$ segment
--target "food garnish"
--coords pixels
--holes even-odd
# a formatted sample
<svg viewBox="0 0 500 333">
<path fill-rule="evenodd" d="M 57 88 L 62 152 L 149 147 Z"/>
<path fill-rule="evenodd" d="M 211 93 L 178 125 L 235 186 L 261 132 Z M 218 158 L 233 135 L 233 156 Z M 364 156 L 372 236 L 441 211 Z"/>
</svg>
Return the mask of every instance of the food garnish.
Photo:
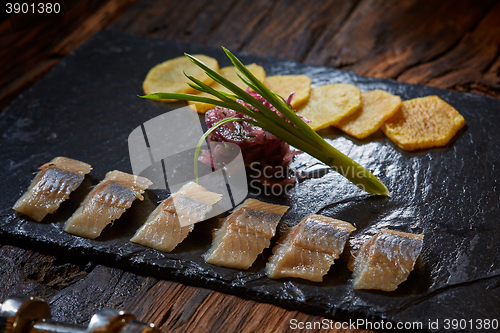
<svg viewBox="0 0 500 333">
<path fill-rule="evenodd" d="M 309 100 L 301 109 L 297 111 L 297 114 L 311 121 L 308 125 L 315 131 L 323 129 L 336 124 L 343 118 L 353 113 L 361 107 L 361 91 L 355 86 L 351 84 L 339 83 L 337 84 L 330 84 L 316 87 L 311 89 Z"/>
<path fill-rule="evenodd" d="M 352 114 L 340 120 L 336 127 L 353 136 L 359 139 L 362 139 L 374 133 L 380 128 L 383 123 L 397 112 L 401 105 L 401 98 L 383 90 L 378 89 L 361 93 L 361 100 L 362 104 L 361 108 L 356 111 Z"/>
<path fill-rule="evenodd" d="M 247 199 L 244 203 L 235 209 L 235 211 L 224 220 L 221 228 L 216 230 L 212 244 L 212 246 L 205 255 L 205 261 L 208 263 L 231 268 L 246 269 L 250 268 L 259 255 L 265 248 L 269 247 L 271 238 L 275 235 L 277 224 L 289 207 L 280 205 L 270 204 L 254 199 Z"/>
<path fill-rule="evenodd" d="M 232 161 L 232 154 L 228 154 L 228 150 L 233 147 L 227 143 L 237 145 L 241 150 L 245 165 L 253 169 L 252 165 L 257 161 L 261 168 L 271 168 L 267 174 L 270 175 L 275 175 L 283 172 L 289 165 L 298 151 L 291 149 L 288 143 L 262 128 L 243 121 L 240 122 L 232 121 L 219 126 L 216 130 L 210 133 L 207 137 L 209 143 L 210 151 L 202 150 L 199 160 L 205 164 L 214 167 L 218 169 Z M 210 129 L 223 120 L 227 118 L 238 118 L 243 120 L 247 119 L 245 115 L 236 111 L 230 109 L 217 106 L 205 114 L 206 125 Z M 271 104 L 254 91 L 247 91 L 250 95 L 274 112 L 278 112 Z M 241 102 L 244 106 L 251 107 L 247 104 Z"/>
<path fill-rule="evenodd" d="M 280 96 L 284 96 L 288 97 L 293 92 L 293 97 L 290 102 L 292 109 L 296 109 L 304 104 L 309 100 L 311 88 L 311 80 L 308 76 L 304 75 L 275 75 L 266 78 L 265 85 L 273 92 Z"/>
<path fill-rule="evenodd" d="M 147 179 L 115 170 L 107 173 L 105 179 L 100 182 L 86 197 L 79 207 L 69 219 L 65 222 L 65 231 L 72 234 L 92 239 L 94 239 L 100 235 L 102 231 L 108 224 L 117 219 L 130 207 L 135 199 L 143 200 L 142 193 L 153 183 Z"/>
<path fill-rule="evenodd" d="M 355 255 L 353 267 L 354 289 L 376 289 L 386 291 L 393 291 L 397 289 L 398 285 L 405 281 L 413 269 L 415 263 L 421 251 L 424 235 L 414 234 L 384 229 L 375 235 L 362 245 Z"/>
<path fill-rule="evenodd" d="M 151 94 L 163 91 L 169 91 L 177 93 L 192 93 L 196 91 L 186 84 L 189 82 L 186 77 L 185 73 L 199 78 L 204 84 L 210 84 L 214 81 L 204 73 L 205 72 L 195 65 L 185 57 L 179 57 L 165 61 L 155 66 L 149 71 L 143 83 L 143 89 L 146 94 Z M 218 70 L 219 67 L 216 59 L 201 54 L 195 56 L 197 57 L 213 70 Z M 162 99 L 167 102 L 174 101 L 177 99 Z"/>
<path fill-rule="evenodd" d="M 281 238 L 278 242 L 279 245 L 273 249 L 273 254 L 266 266 L 266 272 L 269 278 L 274 278 L 293 277 L 305 279 L 316 282 L 321 282 L 333 264 L 343 251 L 350 234 L 356 229 L 353 225 L 347 222 L 320 215 L 309 215 L 302 219 L 301 222 L 289 230 Z"/>
<path fill-rule="evenodd" d="M 49 162 L 41 166 L 40 170 L 32 181 L 27 191 L 14 205 L 13 209 L 30 217 L 39 223 L 46 215 L 54 212 L 59 208 L 60 204 L 68 198 L 71 192 L 78 188 L 84 179 L 84 176 L 90 172 L 92 168 L 89 164 L 65 157 L 56 157 Z"/>
<path fill-rule="evenodd" d="M 203 187 L 197 184 L 190 182 L 182 187 L 179 191 L 163 201 L 149 216 L 147 220 L 131 239 L 132 242 L 147 246 L 163 252 L 170 252 L 187 237 L 194 227 L 194 223 L 205 219 L 206 214 L 212 210 L 212 206 L 221 199 L 222 195 L 208 191 Z M 188 220 L 190 224 L 182 226 L 179 220 Z"/>
<path fill-rule="evenodd" d="M 246 85 L 241 81 L 239 80 L 236 67 L 232 66 L 228 66 L 220 69 L 219 72 L 220 74 L 232 82 L 236 84 L 241 88 L 245 89 Z M 252 73 L 258 79 L 263 82 L 266 78 L 266 74 L 263 67 L 254 63 L 246 66 Z M 205 113 L 209 110 L 213 109 L 215 105 L 200 102 L 188 101 L 188 103 L 192 108 L 196 108 L 196 111 L 200 113 Z M 214 89 L 222 91 L 227 93 L 231 93 L 229 90 L 218 82 L 214 81 L 210 86 Z M 196 94 L 199 96 L 208 97 L 212 96 L 210 94 L 203 92 Z M 182 79 L 186 80 L 185 75 Z"/>
<path fill-rule="evenodd" d="M 428 96 L 409 100 L 403 102 L 399 111 L 385 122 L 381 128 L 384 133 L 388 137 L 402 149 L 409 151 L 434 147 L 445 146 L 466 123 L 465 120 L 457 110 L 437 96 Z"/>
<path fill-rule="evenodd" d="M 292 146 L 311 155 L 334 169 L 363 190 L 375 195 L 389 195 L 389 191 L 383 183 L 362 166 L 340 152 L 328 143 L 302 120 L 291 108 L 284 98 L 273 93 L 240 62 L 231 52 L 224 48 L 225 52 L 239 72 L 238 77 L 278 111 L 273 111 L 246 91 L 217 72 L 194 56 L 186 54 L 188 58 L 205 71 L 206 74 L 232 92 L 228 93 L 216 90 L 200 80 L 192 76 L 186 75 L 194 83 L 187 83 L 193 88 L 199 91 L 206 92 L 216 98 L 210 98 L 188 94 L 161 92 L 142 96 L 151 99 L 175 99 L 202 102 L 220 106 L 244 114 L 243 118 L 232 117 L 224 118 L 212 126 L 200 139 L 195 157 L 195 171 L 197 170 L 198 156 L 200 150 L 207 137 L 221 126 L 230 122 L 245 122 L 254 126 L 259 127 L 283 140 Z M 356 90 L 352 88 L 345 89 L 355 95 Z M 237 99 L 246 103 L 242 105 Z"/>
</svg>

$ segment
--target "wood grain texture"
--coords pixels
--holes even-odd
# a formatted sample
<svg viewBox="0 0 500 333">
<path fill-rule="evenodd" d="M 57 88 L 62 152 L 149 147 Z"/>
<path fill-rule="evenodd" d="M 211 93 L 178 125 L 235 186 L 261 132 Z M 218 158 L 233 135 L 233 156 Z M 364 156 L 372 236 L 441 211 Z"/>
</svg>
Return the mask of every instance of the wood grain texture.
<svg viewBox="0 0 500 333">
<path fill-rule="evenodd" d="M 461 1 L 459 5 L 452 1 L 390 0 L 386 1 L 368 0 L 353 1 L 317 0 L 312 6 L 308 1 L 291 0 L 273 1 L 267 0 L 234 2 L 230 0 L 181 2 L 153 0 L 132 6 L 117 20 L 108 26 L 110 30 L 165 39 L 173 39 L 216 47 L 223 45 L 229 49 L 282 59 L 292 60 L 314 65 L 335 67 L 345 70 L 351 70 L 360 75 L 394 79 L 404 82 L 429 85 L 452 90 L 467 91 L 493 96 L 500 97 L 499 53 L 500 45 L 499 2 L 490 0 Z M 163 17 L 162 10 L 170 8 L 169 18 L 160 25 L 156 17 Z"/>
<path fill-rule="evenodd" d="M 13 294 L 34 295 L 46 298 L 51 306 L 53 319 L 76 324 L 87 325 L 92 315 L 105 306 L 121 309 L 131 312 L 140 320 L 153 323 L 164 332 L 291 332 L 289 324 L 292 319 L 303 322 L 315 322 L 319 324 L 324 318 L 249 300 L 205 289 L 139 275 L 117 269 L 94 264 L 90 262 L 74 262 L 74 258 L 41 254 L 32 250 L 26 250 L 8 245 L 0 245 L 0 267 L 5 267 L 0 273 L 0 280 L 5 281 L 0 291 L 0 298 L 4 299 Z M 367 333 L 371 331 L 347 329 L 340 332 Z M 333 330 L 313 329 L 302 332 L 324 332 Z"/>
<path fill-rule="evenodd" d="M 0 110 L 60 60 L 102 28 L 121 32 L 162 39 L 169 39 L 215 47 L 225 46 L 232 50 L 354 71 L 358 74 L 384 78 L 500 97 L 500 2 L 491 0 L 457 1 L 339 0 L 306 1 L 302 0 L 219 0 L 196 0 L 188 1 L 166 0 L 91 0 L 79 2 L 61 18 L 23 31 L 12 32 L 8 20 L 0 24 Z M 49 299 L 55 319 L 84 325 L 96 311 L 106 305 L 130 311 L 142 320 L 152 322 L 165 331 L 182 332 L 233 331 L 250 332 L 288 332 L 290 320 L 319 321 L 323 318 L 208 290 L 142 276 L 87 262 L 78 262 L 61 254 L 42 254 L 30 249 L 24 249 L 11 245 L 0 245 L 0 279 L 3 283 L 0 289 L 0 300 L 14 294 L 34 294 Z M 323 330 L 304 330 L 304 332 L 318 332 Z"/>
<path fill-rule="evenodd" d="M 80 1 L 64 15 L 56 20 L 43 23 L 32 28 L 13 32 L 9 20 L 3 21 L 0 26 L 0 110 L 4 107 L 32 83 L 42 76 L 58 63 L 62 58 L 104 27 L 123 10 L 135 0 L 110 0 L 106 1 L 90 0 L 88 1 Z"/>
</svg>

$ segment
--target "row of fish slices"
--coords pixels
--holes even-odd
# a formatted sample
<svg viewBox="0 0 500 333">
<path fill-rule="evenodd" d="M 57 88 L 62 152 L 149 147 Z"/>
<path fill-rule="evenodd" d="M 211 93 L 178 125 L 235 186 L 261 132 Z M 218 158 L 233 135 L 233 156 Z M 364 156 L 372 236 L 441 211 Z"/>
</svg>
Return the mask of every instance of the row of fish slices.
<svg viewBox="0 0 500 333">
<path fill-rule="evenodd" d="M 204 219 L 207 212 L 211 211 L 213 204 L 220 200 L 221 195 L 207 191 L 203 187 L 191 182 L 187 184 L 179 191 L 162 202 L 151 214 L 143 226 L 139 229 L 131 240 L 144 245 L 168 252 L 174 249 L 188 234 L 193 228 L 193 224 Z M 78 236 L 93 239 L 97 238 L 108 224 L 119 218 L 132 204 L 137 198 L 143 200 L 142 194 L 152 183 L 147 179 L 115 170 L 107 173 L 105 178 L 88 194 L 75 212 L 65 223 L 65 231 Z M 80 186 L 84 178 L 92 169 L 89 164 L 65 157 L 57 157 L 39 168 L 40 170 L 32 181 L 27 192 L 14 204 L 13 209 L 32 218 L 39 223 L 48 214 L 53 213 L 59 208 L 60 204 L 68 198 L 71 192 Z M 186 226 L 181 226 L 179 220 L 186 221 Z"/>
<path fill-rule="evenodd" d="M 221 195 L 208 191 L 201 186 L 191 182 L 185 185 L 177 192 L 165 200 L 151 213 L 146 221 L 133 237 L 131 241 L 165 252 L 170 252 L 187 237 L 194 227 L 194 223 L 205 219 L 205 215 L 212 210 L 212 206 L 221 199 Z M 142 194 L 152 184 L 148 179 L 117 171 L 110 171 L 106 176 L 85 198 L 73 215 L 67 220 L 64 227 L 66 232 L 79 236 L 92 239 L 97 238 L 108 224 L 119 218 L 132 204 L 135 199 L 143 199 Z M 89 164 L 65 157 L 56 157 L 48 163 L 44 164 L 32 181 L 27 192 L 14 204 L 13 209 L 32 218 L 39 223 L 45 216 L 56 211 L 62 202 L 68 199 L 69 195 L 80 186 L 85 177 L 92 169 Z M 184 226 L 179 222 L 184 221 Z"/>
<path fill-rule="evenodd" d="M 265 249 L 270 246 L 270 240 L 274 236 L 278 222 L 289 207 L 264 203 L 254 199 L 248 199 L 224 220 L 223 226 L 215 232 L 212 247 L 204 257 L 208 263 L 241 269 L 248 269 Z M 213 193 L 194 183 L 188 183 L 182 189 L 165 200 L 151 213 L 143 225 L 130 241 L 162 251 L 170 252 L 187 237 L 194 227 L 194 222 L 203 220 L 214 204 L 222 198 L 219 194 Z M 147 179 L 116 171 L 112 171 L 89 193 L 76 211 L 65 224 L 65 230 L 70 233 L 92 239 L 97 238 L 108 224 L 120 217 L 136 198 L 142 199 L 142 194 L 151 183 Z M 28 190 L 16 203 L 13 208 L 19 212 L 27 215 L 40 222 L 47 214 L 55 212 L 61 203 L 69 197 L 70 193 L 80 186 L 84 178 L 91 170 L 91 166 L 85 163 L 64 157 L 57 157 L 43 166 L 33 180 Z M 332 261 L 323 270 L 321 276 L 326 274 Z M 339 255 L 345 243 L 344 238 L 340 249 L 334 259 Z M 309 274 L 317 271 L 312 263 Z M 189 220 L 185 225 L 181 225 L 180 220 Z"/>
<path fill-rule="evenodd" d="M 290 277 L 301 278 L 316 282 L 320 282 L 343 252 L 350 235 L 356 229 L 350 223 L 319 215 L 308 215 L 300 223 L 289 230 L 280 240 L 266 266 L 266 272 L 270 278 L 277 278 Z M 353 289 L 376 289 L 386 291 L 393 291 L 408 278 L 422 249 L 423 235 L 419 235 L 384 229 L 368 240 L 350 259 L 349 267 L 353 272 Z"/>
<path fill-rule="evenodd" d="M 288 277 L 301 278 L 320 283 L 343 251 L 350 235 L 356 229 L 350 223 L 324 216 L 315 214 L 307 216 L 282 236 L 273 250 L 273 254 L 266 265 L 266 275 L 275 279 Z M 221 266 L 240 269 L 249 269 L 259 255 L 269 246 L 278 222 L 289 207 L 264 203 L 254 199 L 248 199 L 224 220 L 223 224 L 215 233 L 212 246 L 205 256 L 205 262 Z M 376 289 L 393 292 L 408 277 L 422 248 L 423 235 L 417 235 L 390 230 L 382 230 L 363 245 L 351 260 L 350 267 L 353 272 L 354 282 L 352 286 L 356 289 Z"/>
<path fill-rule="evenodd" d="M 212 206 L 221 199 L 221 195 L 208 191 L 201 186 L 192 182 L 184 185 L 181 189 L 159 204 L 130 241 L 165 252 L 170 252 L 187 237 L 194 227 L 194 223 L 205 219 L 206 214 L 212 210 Z M 79 236 L 92 239 L 97 238 L 108 224 L 119 218 L 132 204 L 136 198 L 143 199 L 142 194 L 152 184 L 148 179 L 113 170 L 96 186 L 88 194 L 78 208 L 66 222 L 64 227 L 66 232 Z M 39 223 L 48 213 L 54 213 L 73 191 L 80 186 L 84 178 L 92 169 L 89 164 L 65 157 L 57 157 L 43 165 L 32 181 L 27 192 L 14 204 L 13 209 L 32 218 Z M 215 245 L 219 238 L 215 238 L 211 256 L 206 257 L 207 262 L 224 265 L 223 261 L 216 261 L 216 257 L 221 255 L 223 260 L 227 250 L 227 240 L 246 231 L 246 236 L 255 235 L 262 236 L 257 243 L 247 247 L 241 254 L 245 253 L 246 259 L 235 257 L 230 250 L 230 257 L 237 260 L 237 268 L 247 269 L 251 266 L 259 254 L 270 245 L 270 240 L 274 235 L 277 224 L 288 207 L 262 203 L 257 200 L 249 199 L 226 220 L 227 228 L 220 229 L 229 234 L 223 236 L 219 247 Z M 247 246 L 253 237 L 245 237 Z"/>
<path fill-rule="evenodd" d="M 310 215 L 301 220 L 299 224 L 289 230 L 278 242 L 266 267 L 266 272 L 270 278 L 296 277 L 320 282 L 343 251 L 350 234 L 355 229 L 350 223 L 319 215 Z M 260 254 L 269 246 L 279 221 L 289 207 L 265 203 L 255 199 L 248 199 L 225 219 L 220 229 L 216 230 L 211 249 L 205 255 L 206 263 L 241 269 L 249 269 Z M 395 290 L 399 284 L 407 279 L 422 248 L 423 235 L 416 235 L 389 230 L 382 230 L 363 245 L 349 264 L 353 272 L 355 289 L 379 289 L 387 291 Z M 150 215 L 147 220 L 134 236 L 131 241 L 165 252 L 170 252 L 187 237 L 195 222 L 203 220 L 221 196 L 193 183 L 188 183 L 179 191 L 162 202 Z M 87 196 L 76 211 L 65 224 L 65 231 L 79 236 L 95 239 L 109 223 L 120 217 L 136 198 L 143 199 L 142 194 L 151 184 L 150 180 L 118 171 L 111 171 Z M 48 213 L 53 213 L 83 181 L 85 175 L 91 171 L 91 165 L 64 157 L 57 157 L 50 162 L 42 166 L 27 191 L 12 208 L 40 222 Z"/>
<path fill-rule="evenodd" d="M 152 184 L 148 179 L 115 170 L 107 173 L 104 180 L 94 187 L 70 218 L 65 222 L 65 231 L 80 236 L 93 239 L 99 236 L 104 228 L 113 221 L 119 218 L 132 204 L 135 199 L 143 200 L 142 194 Z M 62 202 L 69 198 L 70 194 L 80 186 L 86 174 L 90 173 L 92 167 L 86 163 L 66 157 L 56 157 L 48 163 L 42 165 L 30 185 L 27 191 L 14 205 L 13 209 L 39 222 L 48 214 L 54 213 L 59 207 Z"/>
</svg>

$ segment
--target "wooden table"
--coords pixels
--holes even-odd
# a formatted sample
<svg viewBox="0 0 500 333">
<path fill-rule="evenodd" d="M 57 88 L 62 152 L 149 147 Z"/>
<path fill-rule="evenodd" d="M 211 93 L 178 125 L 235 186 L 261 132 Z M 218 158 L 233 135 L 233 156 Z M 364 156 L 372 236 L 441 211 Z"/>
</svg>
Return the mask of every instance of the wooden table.
<svg viewBox="0 0 500 333">
<path fill-rule="evenodd" d="M 11 17 L 13 30 L 8 19 L 0 23 L 0 110 L 32 83 L 42 76 L 62 58 L 101 29 L 105 29 L 155 38 L 170 39 L 216 47 L 223 45 L 232 50 L 354 71 L 358 74 L 500 97 L 500 2 L 484 0 L 464 1 L 378 1 L 374 0 L 342 1 L 321 0 L 317 1 L 224 0 L 220 1 L 199 0 L 189 1 L 165 0 L 99 0 L 77 1 L 62 1 L 67 13 L 25 30 L 17 17 Z M 289 331 L 290 319 L 301 321 L 319 321 L 323 318 L 178 283 L 156 279 L 88 262 L 78 262 L 62 253 L 52 253 L 46 250 L 20 248 L 7 239 L 0 239 L 0 301 L 13 294 L 37 295 L 49 299 L 56 320 L 85 324 L 100 307 L 111 306 L 130 311 L 142 320 L 152 322 L 165 331 L 196 332 L 214 331 L 275 332 Z"/>
</svg>

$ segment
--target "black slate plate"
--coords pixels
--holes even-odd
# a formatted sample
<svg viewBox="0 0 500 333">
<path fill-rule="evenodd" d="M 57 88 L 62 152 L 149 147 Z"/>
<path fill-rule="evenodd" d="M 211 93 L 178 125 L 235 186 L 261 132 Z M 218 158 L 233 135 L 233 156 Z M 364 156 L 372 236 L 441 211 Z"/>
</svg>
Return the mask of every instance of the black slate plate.
<svg viewBox="0 0 500 333">
<path fill-rule="evenodd" d="M 164 193 L 150 190 L 144 202 L 138 202 L 97 240 L 90 240 L 66 234 L 62 229 L 63 223 L 71 214 L 92 185 L 113 169 L 131 172 L 127 142 L 129 133 L 142 123 L 169 110 L 186 104 L 163 104 L 138 98 L 146 72 L 157 63 L 180 55 L 184 52 L 207 54 L 218 59 L 221 66 L 230 65 L 222 51 L 174 42 L 153 40 L 107 32 L 101 32 L 69 56 L 4 110 L 0 116 L 1 146 L 1 169 L 0 236 L 19 245 L 41 245 L 77 256 L 144 274 L 149 274 L 339 319 L 369 318 L 394 322 L 422 322 L 425 329 L 431 321 L 439 320 L 439 330 L 446 330 L 446 319 L 467 319 L 466 331 L 476 331 L 476 319 L 498 319 L 500 315 L 500 238 L 499 195 L 500 139 L 497 128 L 500 124 L 500 100 L 385 80 L 361 77 L 348 72 L 241 54 L 241 59 L 247 63 L 256 62 L 263 65 L 269 75 L 300 73 L 310 76 L 314 85 L 339 82 L 354 83 L 363 90 L 379 88 L 399 95 L 404 99 L 436 94 L 458 109 L 467 121 L 467 126 L 448 147 L 410 153 L 402 151 L 380 133 L 360 141 L 332 129 L 321 132 L 338 148 L 379 176 L 392 192 L 390 199 L 368 196 L 337 174 L 331 172 L 320 178 L 307 180 L 296 185 L 287 197 L 260 196 L 262 200 L 292 205 L 281 223 L 292 225 L 305 215 L 319 213 L 352 222 L 358 228 L 356 235 L 370 234 L 382 228 L 425 234 L 424 249 L 417 267 L 406 282 L 395 292 L 355 291 L 351 288 L 350 273 L 340 259 L 321 284 L 294 279 L 270 280 L 262 272 L 269 250 L 248 272 L 207 265 L 200 256 L 210 247 L 212 222 L 197 225 L 194 232 L 172 253 L 165 254 L 127 241 Z M 71 157 L 93 164 L 94 169 L 85 182 L 57 212 L 39 223 L 17 214 L 10 208 L 27 188 L 38 166 L 59 155 Z M 311 162 L 306 156 L 300 156 L 294 165 Z"/>
</svg>

